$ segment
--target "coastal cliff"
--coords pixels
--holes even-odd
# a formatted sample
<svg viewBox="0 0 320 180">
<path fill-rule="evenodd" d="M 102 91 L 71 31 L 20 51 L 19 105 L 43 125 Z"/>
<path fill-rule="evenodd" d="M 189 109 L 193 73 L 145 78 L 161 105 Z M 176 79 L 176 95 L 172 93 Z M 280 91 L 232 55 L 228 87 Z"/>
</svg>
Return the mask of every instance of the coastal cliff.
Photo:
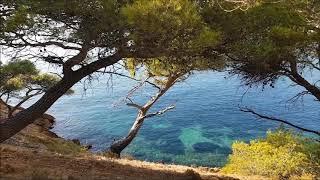
<svg viewBox="0 0 320 180">
<path fill-rule="evenodd" d="M 62 140 L 64 139 L 58 137 L 55 133 L 49 130 L 52 129 L 55 122 L 55 118 L 52 116 L 48 114 L 44 114 L 42 117 L 38 119 L 33 123 L 28 126 L 18 133 L 9 139 L 5 141 L 2 145 L 8 145 L 24 147 L 32 148 L 36 148 L 41 150 L 45 147 L 40 147 L 40 145 L 41 144 L 32 142 L 32 139 L 38 138 L 43 140 L 53 138 L 54 138 Z M 7 117 L 7 108 L 3 101 L 0 101 L 0 119 L 5 120 L 3 119 Z M 22 108 L 21 108 L 12 113 L 14 114 L 22 110 Z"/>
</svg>

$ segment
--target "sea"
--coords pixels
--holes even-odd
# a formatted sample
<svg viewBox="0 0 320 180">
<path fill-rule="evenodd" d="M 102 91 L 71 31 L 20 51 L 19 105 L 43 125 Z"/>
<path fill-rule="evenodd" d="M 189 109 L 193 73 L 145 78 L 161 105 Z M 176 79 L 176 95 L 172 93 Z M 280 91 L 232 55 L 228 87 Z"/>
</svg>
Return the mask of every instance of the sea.
<svg viewBox="0 0 320 180">
<path fill-rule="evenodd" d="M 277 81 L 274 88 L 269 86 L 263 87 L 259 86 L 247 87 L 239 76 L 232 76 L 225 72 L 204 71 L 206 72 L 195 72 L 186 79 L 174 85 L 151 109 L 150 113 L 158 111 L 173 104 L 176 108 L 161 115 L 146 119 L 136 138 L 124 151 L 122 155 L 129 155 L 140 160 L 173 164 L 219 167 L 224 165 L 228 161 L 228 157 L 232 151 L 232 144 L 237 141 L 249 142 L 251 140 L 265 137 L 267 131 L 271 131 L 283 126 L 279 123 L 259 118 L 251 114 L 239 110 L 244 107 L 250 108 L 261 114 L 275 117 L 286 120 L 292 123 L 309 129 L 320 130 L 320 104 L 310 94 L 298 99 L 293 98 L 298 93 L 304 90 L 301 86 L 294 86 L 290 80 L 284 78 Z M 73 87 L 74 93 L 70 95 L 66 95 L 59 99 L 47 112 L 57 118 L 53 130 L 58 135 L 68 139 L 78 139 L 82 143 L 92 145 L 92 152 L 106 152 L 112 142 L 126 136 L 132 125 L 137 114 L 137 109 L 127 106 L 125 100 L 128 95 L 135 103 L 143 104 L 155 94 L 155 89 L 146 85 L 141 87 L 132 93 L 133 88 L 139 86 L 139 82 L 124 77 L 105 75 L 87 78 Z M 319 79 L 320 73 L 308 77 Z M 312 137 L 311 133 L 307 135 Z"/>
</svg>

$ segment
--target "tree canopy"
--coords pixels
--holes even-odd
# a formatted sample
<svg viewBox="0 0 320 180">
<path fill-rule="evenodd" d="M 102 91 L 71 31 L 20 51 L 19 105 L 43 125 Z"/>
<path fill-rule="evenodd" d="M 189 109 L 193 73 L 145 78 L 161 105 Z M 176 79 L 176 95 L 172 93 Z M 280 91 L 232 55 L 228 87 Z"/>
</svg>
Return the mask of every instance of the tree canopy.
<svg viewBox="0 0 320 180">
<path fill-rule="evenodd" d="M 1 4 L 1 37 L 0 44 L 3 45 L 5 54 L 13 59 L 24 58 L 37 59 L 58 67 L 62 75 L 62 79 L 53 86 L 33 105 L 1 124 L 1 142 L 20 130 L 42 114 L 59 98 L 64 94 L 75 84 L 85 77 L 94 73 L 101 69 L 113 65 L 123 59 L 130 58 L 152 58 L 170 56 L 197 56 L 202 56 L 205 50 L 217 44 L 220 34 L 207 26 L 202 20 L 197 3 L 188 0 L 168 1 L 161 0 L 143 1 L 86 0 L 81 2 L 74 0 L 69 1 L 59 0 L 47 2 L 38 0 L 26 1 L 19 1 L 3 0 Z"/>
<path fill-rule="evenodd" d="M 319 73 L 320 61 L 319 63 L 320 51 L 319 40 L 320 36 L 319 22 L 320 2 L 315 0 L 307 1 L 293 1 L 287 0 L 276 2 L 260 0 L 262 1 L 242 1 L 245 2 L 251 2 L 250 7 L 240 11 L 241 5 L 228 2 L 224 4 L 216 6 L 208 6 L 204 8 L 203 15 L 207 23 L 214 27 L 219 27 L 223 37 L 223 44 L 216 50 L 226 55 L 231 64 L 233 73 L 240 74 L 248 85 L 256 84 L 269 85 L 274 86 L 276 80 L 282 77 L 287 77 L 294 83 L 306 88 L 300 95 L 310 94 L 320 101 L 319 78 L 312 82 L 304 75 L 310 70 Z M 226 14 L 226 9 L 231 9 L 235 7 L 234 11 Z"/>
<path fill-rule="evenodd" d="M 8 64 L 0 65 L 0 79 L 1 77 L 0 86 L 0 97 L 6 104 L 8 108 L 8 116 L 11 117 L 13 112 L 32 97 L 45 93 L 50 87 L 56 84 L 59 80 L 58 76 L 45 73 L 40 73 L 40 71 L 36 69 L 35 65 L 31 61 L 25 60 L 17 60 L 11 61 Z M 12 102 L 10 102 L 15 97 L 16 103 L 12 106 Z"/>
<path fill-rule="evenodd" d="M 232 73 L 240 75 L 248 85 L 255 84 L 269 85 L 274 86 L 274 82 L 281 77 L 287 77 L 294 83 L 306 88 L 300 95 L 311 94 L 318 100 L 320 99 L 319 81 L 310 81 L 304 76 L 307 70 L 319 71 L 319 41 L 319 19 L 320 6 L 318 0 L 286 0 L 275 2 L 267 0 L 221 1 L 177 0 L 173 1 L 159 0 L 86 0 L 82 1 L 72 0 L 68 1 L 62 0 L 49 1 L 35 0 L 28 1 L 20 0 L 3 0 L 0 4 L 0 43 L 3 47 L 4 53 L 11 61 L 17 59 L 33 59 L 45 62 L 56 67 L 62 77 L 55 84 L 45 91 L 44 95 L 33 105 L 1 124 L 1 141 L 11 136 L 40 116 L 58 99 L 63 95 L 74 85 L 86 77 L 98 72 L 103 68 L 107 68 L 121 61 L 132 59 L 139 62 L 154 58 L 161 59 L 172 64 L 180 64 L 186 67 L 206 58 L 210 64 L 221 60 L 226 61 Z"/>
<path fill-rule="evenodd" d="M 149 1 L 147 0 L 137 0 L 132 4 L 125 6 L 122 10 L 122 14 L 126 17 L 128 24 L 134 29 L 131 35 L 133 42 L 142 53 L 148 54 L 149 52 L 154 53 L 159 53 L 163 56 L 167 56 L 172 55 L 176 56 L 180 54 L 184 56 L 188 55 L 190 56 L 194 56 L 202 51 L 206 48 L 212 48 L 216 46 L 219 41 L 219 32 L 214 29 L 207 26 L 200 15 L 198 7 L 196 3 L 188 0 L 178 0 L 174 1 L 158 0 Z"/>
</svg>

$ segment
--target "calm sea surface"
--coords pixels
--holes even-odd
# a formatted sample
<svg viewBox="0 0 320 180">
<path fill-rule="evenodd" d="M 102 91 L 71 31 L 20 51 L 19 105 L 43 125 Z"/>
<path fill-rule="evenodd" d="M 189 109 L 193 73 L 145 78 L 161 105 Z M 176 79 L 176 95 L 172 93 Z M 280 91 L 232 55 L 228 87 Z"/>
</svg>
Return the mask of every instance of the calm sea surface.
<svg viewBox="0 0 320 180">
<path fill-rule="evenodd" d="M 277 128 L 280 124 L 263 120 L 259 120 L 251 115 L 239 111 L 239 106 L 247 106 L 253 108 L 262 113 L 283 118 L 307 128 L 320 130 L 320 104 L 309 97 L 295 103 L 286 102 L 302 89 L 298 87 L 289 87 L 290 83 L 285 80 L 278 81 L 276 88 L 256 89 L 250 89 L 240 86 L 240 80 L 235 77 L 225 79 L 225 73 L 213 72 L 200 72 L 191 76 L 184 82 L 176 84 L 160 101 L 151 111 L 155 111 L 174 103 L 177 107 L 164 115 L 146 120 L 135 141 L 123 152 L 131 155 L 140 160 L 155 161 L 160 161 L 169 163 L 195 165 L 218 166 L 224 165 L 231 150 L 231 144 L 236 140 L 242 140 L 247 141 L 251 139 L 264 136 L 267 130 Z M 79 84 L 74 87 L 75 94 L 71 96 L 64 96 L 48 111 L 57 118 L 53 131 L 63 137 L 71 139 L 79 139 L 82 143 L 93 144 L 93 151 L 102 151 L 107 149 L 112 141 L 126 135 L 136 117 L 136 110 L 126 106 L 123 100 L 127 93 L 137 82 L 123 78 L 113 78 L 111 83 L 107 77 L 102 77 L 97 81 L 93 81 L 85 92 L 83 84 Z M 135 100 L 142 103 L 153 93 L 152 89 L 145 87 L 135 94 Z"/>
</svg>

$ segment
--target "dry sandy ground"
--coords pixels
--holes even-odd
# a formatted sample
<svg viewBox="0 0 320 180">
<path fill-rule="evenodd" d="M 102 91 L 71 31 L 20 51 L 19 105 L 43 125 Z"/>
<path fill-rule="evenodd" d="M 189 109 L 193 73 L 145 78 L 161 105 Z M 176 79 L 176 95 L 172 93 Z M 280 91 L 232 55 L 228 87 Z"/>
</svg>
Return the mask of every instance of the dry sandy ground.
<svg viewBox="0 0 320 180">
<path fill-rule="evenodd" d="M 167 165 L 130 160 L 105 158 L 107 157 L 85 154 L 80 154 L 76 156 L 66 155 L 61 155 L 53 153 L 45 152 L 32 151 L 7 145 L 1 145 L 1 154 L 0 179 L 86 179 L 135 180 L 140 180 L 144 179 L 151 180 L 185 180 L 200 179 L 199 173 L 202 179 L 222 180 L 235 179 L 230 177 L 225 177 L 216 173 L 212 173 L 205 169 L 202 170 L 185 166 Z"/>
</svg>

